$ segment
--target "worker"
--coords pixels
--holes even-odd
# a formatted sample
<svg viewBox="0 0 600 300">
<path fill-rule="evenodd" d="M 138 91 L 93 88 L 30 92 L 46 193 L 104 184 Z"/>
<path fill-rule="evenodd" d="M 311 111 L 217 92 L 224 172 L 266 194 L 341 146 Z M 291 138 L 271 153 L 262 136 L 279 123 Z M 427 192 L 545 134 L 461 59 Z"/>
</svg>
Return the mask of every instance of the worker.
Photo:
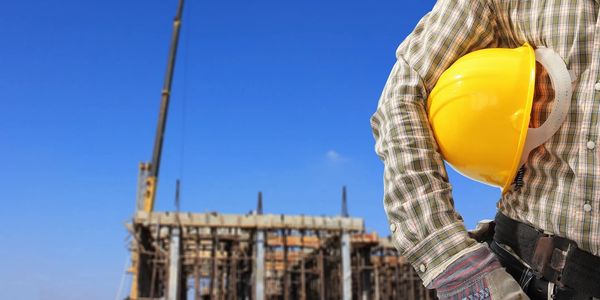
<svg viewBox="0 0 600 300">
<path fill-rule="evenodd" d="M 396 51 L 396 60 L 383 91 L 376 111 L 371 119 L 376 151 L 384 164 L 384 205 L 395 247 L 406 257 L 428 288 L 436 289 L 439 299 L 600 299 L 600 155 L 598 141 L 600 133 L 600 1 L 439 0 L 428 14 L 424 16 Z M 525 155 L 517 173 L 503 190 L 495 220 L 493 239 L 481 244 L 467 232 L 461 217 L 453 205 L 452 190 L 443 161 L 443 157 L 428 118 L 427 102 L 441 75 L 463 56 L 479 50 L 494 48 L 514 49 L 530 44 L 533 49 L 549 48 L 560 57 L 568 69 L 572 86 L 570 105 L 562 123 L 549 139 Z M 535 81 L 529 127 L 539 127 L 549 116 L 556 92 L 546 69 L 538 64 L 535 69 Z M 475 140 L 469 135 L 460 136 L 466 148 L 495 141 L 490 133 L 485 140 Z M 498 80 L 496 89 L 504 89 L 503 80 Z M 461 122 L 460 111 L 454 122 Z"/>
</svg>

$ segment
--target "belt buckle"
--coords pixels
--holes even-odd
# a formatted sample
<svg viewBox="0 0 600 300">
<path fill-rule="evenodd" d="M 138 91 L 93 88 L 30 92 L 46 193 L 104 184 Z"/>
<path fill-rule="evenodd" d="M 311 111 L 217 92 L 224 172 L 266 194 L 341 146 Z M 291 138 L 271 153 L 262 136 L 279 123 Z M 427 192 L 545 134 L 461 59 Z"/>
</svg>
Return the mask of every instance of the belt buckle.
<svg viewBox="0 0 600 300">
<path fill-rule="evenodd" d="M 561 280 L 562 272 L 572 249 L 574 249 L 573 245 L 574 243 L 566 239 L 555 236 L 543 235 L 538 240 L 536 244 L 532 259 L 532 267 L 537 278 L 544 278 L 549 281 L 561 287 L 565 287 Z"/>
</svg>

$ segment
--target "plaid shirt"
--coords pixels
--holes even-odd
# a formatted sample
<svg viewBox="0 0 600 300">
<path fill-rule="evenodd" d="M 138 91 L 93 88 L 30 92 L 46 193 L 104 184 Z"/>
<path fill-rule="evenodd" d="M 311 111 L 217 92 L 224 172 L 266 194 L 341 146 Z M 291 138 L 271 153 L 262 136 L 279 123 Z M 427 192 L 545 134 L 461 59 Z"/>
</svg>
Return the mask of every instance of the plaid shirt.
<svg viewBox="0 0 600 300">
<path fill-rule="evenodd" d="M 376 151 L 384 163 L 384 201 L 395 245 L 414 266 L 426 285 L 456 259 L 476 249 L 477 243 L 468 237 L 463 222 L 455 210 L 445 168 L 427 121 L 425 103 L 429 93 L 444 70 L 460 57 L 475 50 L 492 47 L 515 48 L 527 42 L 533 46 L 546 46 L 559 53 L 576 79 L 570 112 L 560 130 L 547 142 L 530 153 L 524 168 L 523 186 L 517 190 L 511 190 L 501 198 L 497 206 L 505 215 L 549 232 L 574 240 L 579 247 L 596 255 L 600 254 L 600 170 L 598 137 L 599 133 L 598 118 L 600 110 L 600 21 L 597 17 L 599 9 L 598 1 L 586 0 L 533 0 L 529 1 L 509 0 L 440 0 L 429 14 L 423 17 L 414 30 L 398 48 L 396 54 L 397 59 L 381 96 L 377 110 L 371 119 Z M 536 127 L 543 123 L 549 112 L 553 91 L 545 71 L 538 67 L 531 126 Z"/>
</svg>

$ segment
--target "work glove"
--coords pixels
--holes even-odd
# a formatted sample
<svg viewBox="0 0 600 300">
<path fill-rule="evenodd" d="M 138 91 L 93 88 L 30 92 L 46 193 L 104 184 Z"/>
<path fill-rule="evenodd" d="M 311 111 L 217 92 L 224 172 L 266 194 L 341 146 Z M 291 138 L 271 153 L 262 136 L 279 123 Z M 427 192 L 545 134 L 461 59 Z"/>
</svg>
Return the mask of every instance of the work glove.
<svg viewBox="0 0 600 300">
<path fill-rule="evenodd" d="M 493 253 L 492 253 L 485 243 L 479 248 L 462 256 L 451 264 L 427 286 L 436 289 L 438 298 L 441 300 L 451 299 L 466 300 L 502 299 L 513 300 L 529 299 L 512 276 L 507 273 Z"/>
</svg>

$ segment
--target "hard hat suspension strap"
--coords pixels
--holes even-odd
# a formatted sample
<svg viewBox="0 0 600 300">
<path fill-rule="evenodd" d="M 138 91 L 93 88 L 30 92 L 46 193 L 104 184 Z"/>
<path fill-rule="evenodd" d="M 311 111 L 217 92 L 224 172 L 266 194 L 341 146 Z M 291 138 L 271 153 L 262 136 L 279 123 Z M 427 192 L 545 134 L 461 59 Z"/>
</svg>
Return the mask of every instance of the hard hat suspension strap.
<svg viewBox="0 0 600 300">
<path fill-rule="evenodd" d="M 572 94 L 571 76 L 565 64 L 560 55 L 551 49 L 543 47 L 539 47 L 535 52 L 536 60 L 545 68 L 549 75 L 554 92 L 554 101 L 552 106 L 552 110 L 546 121 L 540 126 L 536 128 L 529 128 L 525 144 L 521 158 L 520 167 L 524 164 L 527 159 L 530 152 L 537 147 L 544 143 L 558 131 L 564 121 L 569 110 Z"/>
</svg>

